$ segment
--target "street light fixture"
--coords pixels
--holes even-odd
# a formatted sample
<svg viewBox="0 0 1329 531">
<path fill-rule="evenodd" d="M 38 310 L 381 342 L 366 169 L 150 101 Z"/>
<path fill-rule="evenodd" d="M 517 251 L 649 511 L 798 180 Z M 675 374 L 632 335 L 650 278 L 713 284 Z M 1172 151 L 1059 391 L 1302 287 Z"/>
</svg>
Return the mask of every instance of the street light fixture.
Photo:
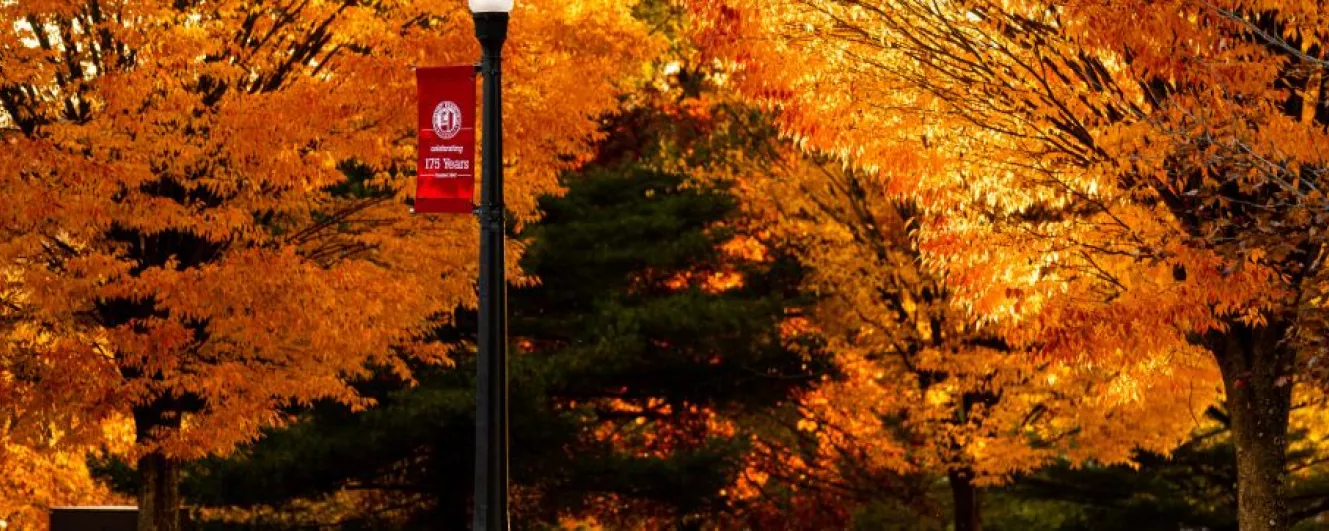
<svg viewBox="0 0 1329 531">
<path fill-rule="evenodd" d="M 473 13 L 487 13 L 494 12 L 509 13 L 513 8 L 514 0 L 470 0 L 469 3 L 470 8 Z"/>
<path fill-rule="evenodd" d="M 477 212 L 480 228 L 479 321 L 476 391 L 477 400 L 474 508 L 474 531 L 508 531 L 508 445 L 509 425 L 507 401 L 508 385 L 506 350 L 507 330 L 504 238 L 505 230 L 502 177 L 501 53 L 506 37 L 513 0 L 468 0 L 474 18 L 476 35 L 483 52 L 480 72 L 483 77 L 481 203 Z"/>
</svg>

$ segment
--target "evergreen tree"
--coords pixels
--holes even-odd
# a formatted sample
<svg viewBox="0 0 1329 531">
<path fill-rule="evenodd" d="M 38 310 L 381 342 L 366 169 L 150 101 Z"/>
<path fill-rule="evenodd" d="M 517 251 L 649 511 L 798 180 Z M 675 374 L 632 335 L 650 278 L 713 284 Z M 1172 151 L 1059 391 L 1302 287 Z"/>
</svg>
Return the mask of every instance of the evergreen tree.
<svg viewBox="0 0 1329 531">
<path fill-rule="evenodd" d="M 714 109 L 723 118 L 679 121 L 674 104 L 694 100 L 700 78 L 684 72 L 673 81 L 686 89 L 625 103 L 625 111 L 609 120 L 597 158 L 582 171 L 564 176 L 567 195 L 542 199 L 543 220 L 518 236 L 528 244 L 520 266 L 539 283 L 510 290 L 512 463 L 514 521 L 525 528 L 556 524 L 561 517 L 587 515 L 608 522 L 694 527 L 725 509 L 724 489 L 734 484 L 745 446 L 744 418 L 778 407 L 820 371 L 815 342 L 781 326 L 801 306 L 798 269 L 769 243 L 762 245 L 746 227 L 728 184 L 663 169 L 663 161 L 685 159 L 693 166 L 716 166 L 751 139 L 729 126 L 752 117 Z M 275 433 L 231 459 L 213 461 L 191 472 L 185 491 L 200 506 L 280 505 L 296 498 L 314 499 L 340 492 L 377 493 L 385 503 L 362 506 L 341 523 L 343 528 L 459 528 L 467 525 L 473 469 L 473 359 L 459 348 L 454 369 L 421 369 L 414 387 L 387 373 L 361 386 L 380 406 L 360 413 L 325 403 L 305 413 L 307 421 Z M 453 328 L 439 330 L 440 340 L 461 343 L 473 340 L 474 316 L 462 311 Z M 746 255 L 729 251 L 738 245 L 758 251 Z"/>
</svg>

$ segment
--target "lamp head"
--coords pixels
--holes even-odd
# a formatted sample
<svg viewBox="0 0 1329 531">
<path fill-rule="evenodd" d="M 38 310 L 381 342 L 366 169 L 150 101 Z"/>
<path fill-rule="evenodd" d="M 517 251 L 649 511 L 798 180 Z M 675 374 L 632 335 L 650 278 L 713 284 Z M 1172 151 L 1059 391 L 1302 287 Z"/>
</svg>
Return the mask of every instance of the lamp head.
<svg viewBox="0 0 1329 531">
<path fill-rule="evenodd" d="M 513 8 L 514 0 L 469 0 L 469 4 L 470 10 L 474 13 L 509 13 Z"/>
</svg>

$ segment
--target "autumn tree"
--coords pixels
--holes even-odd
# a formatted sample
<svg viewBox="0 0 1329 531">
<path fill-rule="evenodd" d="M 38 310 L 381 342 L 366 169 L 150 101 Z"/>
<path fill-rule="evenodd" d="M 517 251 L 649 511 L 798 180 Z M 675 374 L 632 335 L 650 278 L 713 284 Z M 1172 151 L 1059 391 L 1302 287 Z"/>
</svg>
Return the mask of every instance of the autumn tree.
<svg viewBox="0 0 1329 531">
<path fill-rule="evenodd" d="M 1241 528 L 1286 529 L 1285 463 L 1288 417 L 1294 383 L 1313 379 L 1323 382 L 1325 195 L 1329 113 L 1325 55 L 1325 10 L 1319 2 L 1204 0 L 1069 2 L 799 0 L 765 1 L 697 2 L 699 40 L 733 68 L 735 87 L 753 99 L 781 109 L 784 129 L 798 144 L 831 154 L 872 176 L 875 186 L 918 201 L 920 249 L 930 264 L 943 271 L 962 306 L 1002 327 L 1003 340 L 1051 357 L 1096 364 L 1117 354 L 1142 359 L 1189 344 L 1205 348 L 1221 372 L 1236 450 Z"/>
<path fill-rule="evenodd" d="M 4 404 L 6 443 L 50 443 L 53 431 L 69 444 L 97 437 L 106 420 L 132 419 L 137 437 L 132 453 L 142 480 L 140 529 L 176 530 L 180 462 L 228 450 L 286 419 L 282 408 L 322 399 L 369 406 L 345 381 L 377 366 L 405 373 L 405 359 L 443 361 L 443 347 L 421 341 L 445 311 L 474 302 L 475 224 L 468 217 L 411 217 L 405 202 L 411 192 L 413 65 L 469 63 L 478 55 L 468 11 L 462 2 L 28 0 L 0 3 L 0 186 L 7 194 L 0 211 L 0 319 L 6 339 L 0 345 L 0 403 Z M 519 221 L 533 218 L 535 197 L 557 188 L 556 175 L 597 131 L 591 117 L 614 104 L 616 72 L 628 70 L 653 46 L 623 2 L 589 0 L 574 2 L 522 2 L 514 16 L 507 104 L 513 172 L 506 203 Z M 368 167 L 370 178 L 348 184 L 343 167 Z"/>
<path fill-rule="evenodd" d="M 1065 458 L 1074 463 L 1128 463 L 1137 447 L 1162 453 L 1185 440 L 1200 415 L 1216 396 L 1217 377 L 1192 347 L 1163 352 L 1170 365 L 1157 369 L 1158 358 L 1115 359 L 1096 367 L 1069 363 L 1008 344 L 993 327 L 958 307 L 944 277 L 922 265 L 913 231 L 918 209 L 874 185 L 870 175 L 818 158 L 792 154 L 782 169 L 760 168 L 743 180 L 746 205 L 775 238 L 788 238 L 808 273 L 804 289 L 821 295 L 808 323 L 826 337 L 838 374 L 799 397 L 801 415 L 791 429 L 800 432 L 764 441 L 755 472 L 765 478 L 748 486 L 766 492 L 797 486 L 793 498 L 843 497 L 839 526 L 854 507 L 913 491 L 907 503 L 919 509 L 918 518 L 937 517 L 937 506 L 950 505 L 955 530 L 981 530 L 981 492 L 985 486 L 1005 483 L 1014 477 Z M 945 477 L 952 494 L 948 504 L 929 503 L 927 489 L 911 478 Z M 820 501 L 809 513 L 832 514 Z"/>
</svg>

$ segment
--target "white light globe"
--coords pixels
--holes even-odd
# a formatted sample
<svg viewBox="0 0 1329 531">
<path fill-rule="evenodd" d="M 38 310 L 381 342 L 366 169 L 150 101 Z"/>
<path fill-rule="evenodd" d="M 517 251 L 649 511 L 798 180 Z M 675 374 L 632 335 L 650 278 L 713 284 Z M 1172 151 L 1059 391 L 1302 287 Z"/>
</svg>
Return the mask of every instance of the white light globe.
<svg viewBox="0 0 1329 531">
<path fill-rule="evenodd" d="M 473 13 L 491 13 L 495 12 L 508 13 L 513 9 L 514 0 L 469 0 L 469 7 Z"/>
</svg>

